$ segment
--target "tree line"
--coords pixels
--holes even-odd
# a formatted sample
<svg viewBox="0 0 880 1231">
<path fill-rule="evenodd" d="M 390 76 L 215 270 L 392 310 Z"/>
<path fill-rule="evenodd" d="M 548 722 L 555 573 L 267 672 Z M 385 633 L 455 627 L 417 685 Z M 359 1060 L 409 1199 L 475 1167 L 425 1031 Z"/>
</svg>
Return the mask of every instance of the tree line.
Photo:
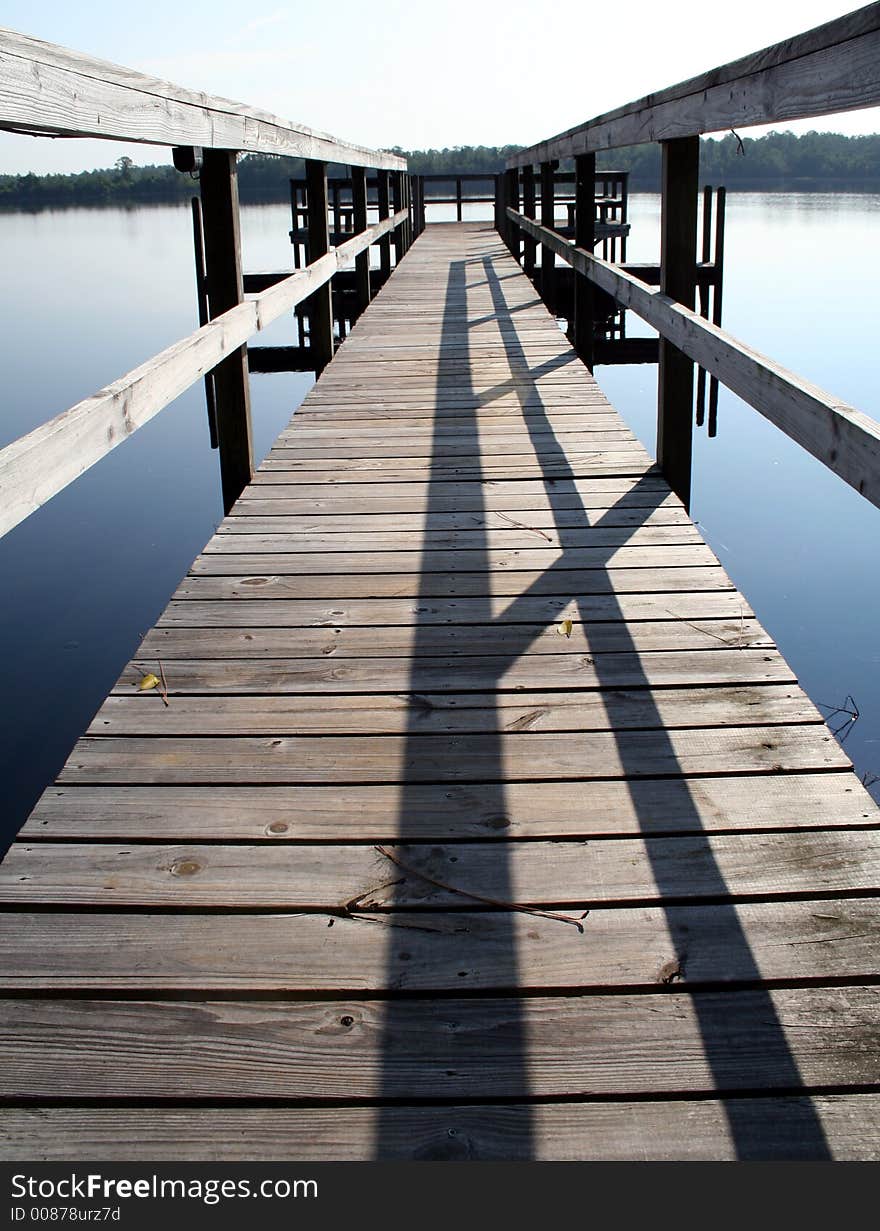
<svg viewBox="0 0 880 1231">
<path fill-rule="evenodd" d="M 759 138 L 739 137 L 732 133 L 721 139 L 703 139 L 701 147 L 701 181 L 741 189 L 817 190 L 826 189 L 876 190 L 880 185 L 880 135 L 858 136 L 813 132 L 798 136 L 787 132 L 774 132 Z M 124 156 L 111 168 L 66 175 L 0 175 L 0 208 L 35 209 L 72 205 L 139 204 L 184 200 L 197 188 L 191 178 L 170 166 L 136 166 Z M 395 147 L 394 152 L 407 156 L 413 174 L 442 174 L 495 173 L 504 169 L 506 159 L 522 147 L 509 146 L 458 146 L 450 148 L 407 151 Z M 239 191 L 243 202 L 262 203 L 288 200 L 290 179 L 304 177 L 303 160 L 269 155 L 247 154 L 239 159 Z M 604 152 L 597 158 L 599 169 L 630 171 L 631 189 L 648 191 L 660 189 L 660 149 L 653 144 Z M 329 175 L 347 176 L 348 168 L 330 164 Z M 560 164 L 563 170 L 571 169 L 571 161 Z"/>
</svg>

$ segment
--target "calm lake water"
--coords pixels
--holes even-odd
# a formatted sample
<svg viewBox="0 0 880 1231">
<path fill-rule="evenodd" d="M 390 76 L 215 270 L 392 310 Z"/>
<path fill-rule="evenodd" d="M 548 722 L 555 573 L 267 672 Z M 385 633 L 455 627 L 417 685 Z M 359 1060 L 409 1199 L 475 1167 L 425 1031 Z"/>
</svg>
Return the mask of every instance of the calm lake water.
<svg viewBox="0 0 880 1231">
<path fill-rule="evenodd" d="M 0 543 L 2 674 L 0 757 L 4 801 L 0 846 L 14 835 L 222 516 L 216 454 L 209 447 L 202 388 L 192 389 Z M 880 514 L 752 410 L 721 390 L 718 439 L 696 433 L 693 511 L 706 537 L 780 646 L 812 699 L 831 708 L 853 697 L 861 716 L 845 730 L 846 748 L 861 775 L 880 775 L 880 653 L 876 636 L 880 584 L 875 555 L 880 537 Z M 4 394 L 0 447 L 119 376 L 197 326 L 188 207 L 0 215 L 6 293 L 3 298 Z M 724 323 L 728 330 L 878 419 L 880 396 L 874 374 L 878 309 L 874 289 L 880 282 L 880 196 L 733 194 L 728 198 Z M 255 450 L 260 459 L 313 383 L 304 373 L 252 377 Z M 291 268 L 288 209 L 280 204 L 243 210 L 244 265 L 248 271 Z M 598 368 L 599 383 L 653 452 L 656 368 Z M 647 194 L 631 198 L 630 260 L 657 259 L 660 198 Z M 295 342 L 291 322 L 278 321 L 260 338 L 269 345 Z M 630 333 L 649 332 L 633 321 Z"/>
</svg>

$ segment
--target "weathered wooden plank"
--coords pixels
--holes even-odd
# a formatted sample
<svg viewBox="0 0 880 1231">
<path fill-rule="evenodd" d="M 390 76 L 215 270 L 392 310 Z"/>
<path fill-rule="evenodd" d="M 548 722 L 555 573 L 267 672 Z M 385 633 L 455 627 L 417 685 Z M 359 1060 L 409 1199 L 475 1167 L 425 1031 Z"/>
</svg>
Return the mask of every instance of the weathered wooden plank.
<svg viewBox="0 0 880 1231">
<path fill-rule="evenodd" d="M 0 128 L 30 132 L 35 130 L 71 136 L 90 136 L 157 144 L 229 149 L 332 160 L 366 167 L 404 168 L 407 161 L 388 151 L 376 151 L 346 142 L 236 102 L 191 91 L 132 70 L 4 28 L 0 32 L 3 86 L 0 95 Z"/>
<path fill-rule="evenodd" d="M 472 843 L 441 846 L 396 845 L 379 850 L 371 845 L 135 845 L 122 847 L 107 843 L 14 843 L 0 866 L 0 904 L 20 907 L 90 905 L 154 909 L 158 907 L 336 911 L 353 910 L 459 909 L 508 897 L 520 906 L 588 909 L 601 904 L 669 903 L 691 899 L 736 899 L 772 895 L 774 899 L 841 892 L 870 893 L 880 889 L 880 835 L 875 831 L 839 829 L 562 842 Z"/>
<path fill-rule="evenodd" d="M 509 657 L 424 658 L 418 665 L 419 693 L 439 691 L 477 691 L 535 689 L 627 688 L 735 684 L 792 683 L 794 674 L 776 651 L 721 648 L 703 652 L 671 651 L 593 655 L 571 654 L 524 656 L 512 662 Z M 413 690 L 413 667 L 405 658 L 338 659 L 322 656 L 318 659 L 180 659 L 166 669 L 169 697 L 188 692 L 233 694 L 346 693 L 407 693 Z M 156 664 L 140 655 L 124 671 L 113 691 L 129 695 L 146 670 L 154 670 Z"/>
<path fill-rule="evenodd" d="M 469 784 L 344 785 L 287 787 L 55 786 L 47 788 L 22 832 L 24 840 L 149 840 L 157 842 L 194 841 L 394 841 L 404 832 L 413 842 L 481 838 L 550 838 L 724 831 L 878 826 L 878 807 L 851 772 L 672 779 L 606 780 L 506 784 L 502 806 L 495 785 Z"/>
<path fill-rule="evenodd" d="M 786 1161 L 815 1157 L 813 1143 L 804 1126 L 819 1124 L 832 1160 L 874 1162 L 880 1154 L 880 1094 L 803 1095 L 736 1099 L 737 1134 L 732 1131 L 729 1104 L 717 1099 L 570 1102 L 400 1107 L 297 1108 L 270 1105 L 264 1108 L 68 1107 L 11 1108 L 0 1110 L 0 1149 L 8 1162 L 69 1161 L 74 1157 L 125 1162 L 139 1161 L 252 1162 L 255 1156 L 266 1162 L 372 1161 L 376 1159 L 416 1161 L 560 1161 L 631 1162 L 635 1159 L 663 1161 L 735 1161 L 745 1158 Z"/>
<path fill-rule="evenodd" d="M 361 501 L 349 511 L 335 511 L 335 501 L 324 502 L 325 512 L 309 510 L 307 502 L 300 500 L 285 504 L 276 499 L 268 501 L 241 500 L 233 515 L 223 520 L 217 532 L 226 534 L 287 533 L 295 540 L 308 530 L 322 534 L 350 534 L 354 524 L 361 535 L 370 532 L 417 532 L 428 528 L 433 532 L 456 530 L 477 533 L 490 529 L 510 529 L 523 531 L 585 529 L 592 524 L 601 523 L 600 531 L 615 527 L 685 526 L 689 524 L 685 511 L 673 503 L 658 507 L 640 506 L 604 509 L 592 517 L 573 499 L 569 509 L 551 507 L 521 510 L 521 516 L 498 509 L 483 512 L 454 509 L 448 512 L 435 510 L 432 503 L 429 526 L 426 521 L 425 509 L 418 513 L 378 513 L 371 511 L 371 502 Z"/>
<path fill-rule="evenodd" d="M 422 511 L 429 506 L 436 511 L 506 510 L 548 507 L 555 510 L 570 507 L 589 509 L 632 507 L 682 507 L 658 473 L 634 477 L 546 480 L 510 480 L 464 481 L 434 490 L 429 482 L 423 480 L 405 485 L 392 483 L 380 485 L 364 481 L 339 482 L 330 474 L 324 482 L 312 483 L 258 472 L 240 507 L 246 509 L 252 500 L 291 499 L 320 501 L 327 510 L 347 511 L 343 501 L 382 500 L 390 512 Z"/>
<path fill-rule="evenodd" d="M 495 526 L 479 531 L 434 529 L 432 525 L 418 531 L 384 531 L 352 529 L 342 537 L 337 534 L 325 534 L 319 529 L 300 534 L 288 531 L 262 531 L 256 527 L 246 532 L 246 536 L 225 531 L 215 534 L 204 547 L 205 554 L 278 553 L 288 549 L 333 554 L 344 550 L 346 556 L 360 552 L 443 551 L 459 553 L 459 568 L 467 570 L 469 551 L 483 552 L 504 548 L 554 547 L 566 551 L 583 548 L 704 545 L 696 526 L 686 522 L 669 526 L 608 527 L 596 525 L 544 530 L 496 522 Z"/>
<path fill-rule="evenodd" d="M 877 980 L 880 927 L 875 897 L 738 904 L 736 910 L 712 904 L 593 909 L 583 922 L 584 933 L 553 919 L 508 912 L 410 912 L 354 918 L 316 913 L 256 914 L 25 912 L 0 915 L 0 989 L 7 991 L 168 991 L 303 992 L 430 991 L 502 988 L 533 989 L 656 989 L 673 979 L 682 986 L 801 980 Z"/>
<path fill-rule="evenodd" d="M 247 598 L 248 586 L 219 600 L 198 600 L 196 587 L 190 599 L 170 602 L 156 627 L 368 627 L 461 624 L 486 624 L 487 610 L 485 599 L 459 598 L 452 600 L 372 599 L 354 600 L 344 603 L 298 599 Z M 537 625 L 570 617 L 575 624 L 607 621 L 706 620 L 746 620 L 752 615 L 744 599 L 734 590 L 674 594 L 604 595 L 571 598 L 560 604 L 559 598 L 520 597 L 515 604 L 499 603 L 491 613 L 500 623 Z M 711 623 L 705 627 L 723 637 L 730 634 Z M 742 635 L 746 631 L 744 624 L 738 630 Z"/>
<path fill-rule="evenodd" d="M 503 776 L 504 781 L 576 780 L 588 778 L 678 776 L 738 772 L 760 773 L 849 767 L 850 762 L 826 728 L 813 726 L 702 730 L 554 733 L 525 732 L 468 736 L 422 735 L 370 737 L 326 736 L 319 738 L 245 736 L 192 739 L 177 737 L 82 737 L 60 773 L 58 782 L 279 783 L 450 781 L 485 781 Z"/>
<path fill-rule="evenodd" d="M 765 685 L 759 688 L 666 689 L 651 693 L 644 690 L 579 692 L 389 694 L 385 696 L 322 696 L 319 701 L 309 697 L 176 697 L 174 707 L 158 704 L 143 694 L 108 697 L 87 730 L 88 735 L 107 735 L 402 734 L 413 728 L 424 734 L 505 731 L 595 731 L 612 729 L 700 727 L 821 723 L 821 715 L 795 685 Z"/>
<path fill-rule="evenodd" d="M 467 572 L 467 564 L 460 551 L 427 550 L 422 552 L 416 543 L 410 551 L 335 551 L 315 552 L 287 550 L 279 551 L 212 551 L 197 558 L 192 567 L 192 575 L 249 576 L 255 573 L 292 574 L 340 574 L 347 577 L 360 573 L 411 573 L 422 576 L 432 573 Z M 621 546 L 530 549 L 524 548 L 492 549 L 476 554 L 471 568 L 494 575 L 497 571 L 559 570 L 560 575 L 555 584 L 556 589 L 570 590 L 563 572 L 591 569 L 692 568 L 717 565 L 717 559 L 711 549 L 702 544 L 633 546 L 627 543 Z M 248 541 L 241 546 L 253 547 Z"/>
<path fill-rule="evenodd" d="M 648 463 L 647 455 L 630 445 L 627 452 L 599 447 L 562 458 L 551 453 L 542 457 L 532 453 L 495 458 L 490 455 L 479 461 L 451 458 L 431 466 L 427 459 L 363 458 L 275 459 L 270 455 L 260 467 L 271 483 L 279 481 L 277 475 L 287 473 L 313 483 L 329 470 L 340 476 L 336 482 L 350 481 L 383 483 L 433 480 L 434 484 L 465 479 L 565 479 L 595 476 L 616 477 L 633 477 L 643 473 Z"/>
<path fill-rule="evenodd" d="M 471 596 L 495 596 L 494 616 L 501 616 L 508 603 L 501 605 L 502 597 L 519 596 L 518 608 L 527 596 L 562 595 L 568 602 L 574 592 L 582 602 L 587 596 L 640 594 L 679 595 L 688 592 L 735 592 L 726 572 L 719 565 L 677 566 L 671 568 L 631 567 L 600 569 L 558 568 L 542 572 L 514 570 L 485 573 L 398 573 L 303 575 L 281 572 L 267 573 L 255 568 L 252 572 L 235 575 L 191 574 L 182 581 L 174 597 L 183 599 L 278 598 L 350 600 L 360 598 L 409 598 L 422 600 Z"/>
<path fill-rule="evenodd" d="M 317 628 L 239 625 L 230 613 L 227 624 L 199 626 L 197 620 L 183 626 L 157 626 L 143 639 L 138 656 L 157 657 L 168 663 L 189 658 L 242 659 L 267 658 L 340 658 L 403 657 L 414 663 L 428 657 L 481 657 L 487 655 L 597 654 L 668 650 L 773 647 L 773 642 L 756 621 L 750 619 L 704 620 L 698 624 L 687 620 L 648 620 L 630 624 L 619 620 L 572 625 L 568 635 L 556 624 L 507 624 L 500 620 L 480 624 L 402 625 L 364 627 L 328 626 Z"/>
<path fill-rule="evenodd" d="M 382 1002 L 344 1000 L 324 1003 L 39 1001 L 0 1000 L 0 1099 L 53 1099 L 59 1088 L 84 1099 L 292 1099 L 361 1101 L 404 1090 L 408 1099 L 614 1097 L 679 1094 L 708 1095 L 780 1088 L 780 1034 L 804 1085 L 868 1086 L 880 1078 L 878 988 L 842 988 L 626 996 L 507 999 L 409 1000 L 390 1009 Z M 523 1064 L 522 1038 L 528 1038 L 529 1066 Z M 388 1019 L 393 1021 L 394 1047 L 387 1046 Z M 156 1065 L 157 1048 L 167 1057 Z"/>
</svg>

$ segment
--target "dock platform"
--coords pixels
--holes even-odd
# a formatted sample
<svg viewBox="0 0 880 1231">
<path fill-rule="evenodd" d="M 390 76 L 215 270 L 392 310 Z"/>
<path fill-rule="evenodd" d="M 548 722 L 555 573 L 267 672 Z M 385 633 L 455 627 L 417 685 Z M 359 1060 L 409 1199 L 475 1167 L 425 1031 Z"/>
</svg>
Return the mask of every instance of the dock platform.
<svg viewBox="0 0 880 1231">
<path fill-rule="evenodd" d="M 5 1159 L 863 1159 L 880 1157 L 879 811 L 766 631 L 489 224 L 430 224 L 362 316 L 186 577 L 24 828 L 0 868 L 0 1151 Z M 168 692 L 137 690 L 147 672 L 164 679 Z"/>
</svg>

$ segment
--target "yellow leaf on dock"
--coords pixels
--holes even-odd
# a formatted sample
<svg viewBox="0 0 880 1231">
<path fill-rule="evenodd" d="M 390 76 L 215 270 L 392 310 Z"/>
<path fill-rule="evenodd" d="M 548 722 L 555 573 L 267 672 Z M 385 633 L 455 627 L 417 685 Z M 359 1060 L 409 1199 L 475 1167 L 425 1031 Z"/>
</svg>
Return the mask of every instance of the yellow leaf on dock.
<svg viewBox="0 0 880 1231">
<path fill-rule="evenodd" d="M 140 679 L 138 686 L 139 690 L 144 691 L 157 688 L 161 684 L 159 679 L 154 673 L 147 673 Z"/>
<path fill-rule="evenodd" d="M 564 635 L 566 638 L 570 638 L 573 628 L 573 621 L 569 618 L 565 618 L 557 627 L 557 631 L 560 635 Z"/>
</svg>

